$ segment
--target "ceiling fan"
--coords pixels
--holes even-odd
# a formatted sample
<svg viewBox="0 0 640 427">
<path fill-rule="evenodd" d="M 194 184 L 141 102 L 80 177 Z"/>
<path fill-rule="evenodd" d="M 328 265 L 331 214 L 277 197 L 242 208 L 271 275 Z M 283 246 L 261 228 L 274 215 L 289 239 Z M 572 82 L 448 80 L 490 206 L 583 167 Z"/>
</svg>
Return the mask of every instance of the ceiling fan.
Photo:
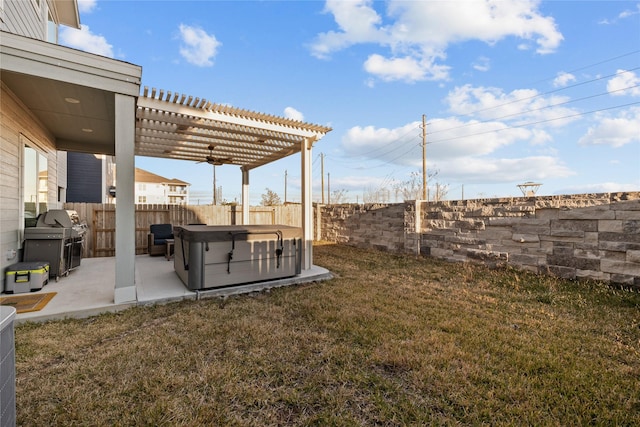
<svg viewBox="0 0 640 427">
<path fill-rule="evenodd" d="M 205 162 L 205 161 L 209 164 L 216 166 L 219 166 L 231 162 L 231 158 L 227 158 L 217 157 L 213 156 L 213 151 L 216 147 L 213 145 L 209 145 L 208 148 L 210 152 L 210 154 L 204 158 L 206 159 L 198 162 L 198 163 Z"/>
</svg>

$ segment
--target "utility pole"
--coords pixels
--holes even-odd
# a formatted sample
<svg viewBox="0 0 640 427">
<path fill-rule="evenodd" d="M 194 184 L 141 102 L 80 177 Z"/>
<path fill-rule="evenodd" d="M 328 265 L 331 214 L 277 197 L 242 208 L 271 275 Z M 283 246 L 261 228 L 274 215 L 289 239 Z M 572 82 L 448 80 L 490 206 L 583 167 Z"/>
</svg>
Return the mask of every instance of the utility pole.
<svg viewBox="0 0 640 427">
<path fill-rule="evenodd" d="M 325 203 L 324 186 L 324 154 L 322 153 L 320 153 L 321 161 L 321 195 L 322 193 L 321 199 L 321 203 L 324 204 Z"/>
<path fill-rule="evenodd" d="M 288 172 L 289 171 L 285 170 L 285 179 L 284 196 L 284 202 L 286 205 L 287 201 L 287 178 Z"/>
<path fill-rule="evenodd" d="M 426 115 L 423 114 L 422 117 L 422 174 L 423 200 L 429 201 L 428 200 L 427 178 L 426 161 Z"/>
</svg>

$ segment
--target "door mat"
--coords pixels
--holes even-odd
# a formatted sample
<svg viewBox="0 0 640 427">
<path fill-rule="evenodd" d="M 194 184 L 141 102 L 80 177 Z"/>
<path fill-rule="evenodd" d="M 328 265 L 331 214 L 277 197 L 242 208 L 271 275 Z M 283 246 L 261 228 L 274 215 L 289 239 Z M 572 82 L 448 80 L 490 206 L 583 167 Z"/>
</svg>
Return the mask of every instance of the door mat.
<svg viewBox="0 0 640 427">
<path fill-rule="evenodd" d="M 19 313 L 38 311 L 45 307 L 50 300 L 58 293 L 55 292 L 48 293 L 33 293 L 22 295 L 0 297 L 0 305 L 11 306 L 15 308 L 18 314 Z"/>
</svg>

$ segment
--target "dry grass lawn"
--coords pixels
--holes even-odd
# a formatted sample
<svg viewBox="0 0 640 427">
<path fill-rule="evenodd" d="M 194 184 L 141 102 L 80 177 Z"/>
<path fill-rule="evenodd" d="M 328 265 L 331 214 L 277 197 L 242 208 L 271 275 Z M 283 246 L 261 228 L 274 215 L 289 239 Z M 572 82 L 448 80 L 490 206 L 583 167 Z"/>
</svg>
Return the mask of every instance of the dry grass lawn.
<svg viewBox="0 0 640 427">
<path fill-rule="evenodd" d="M 640 425 L 640 295 L 588 282 L 571 282 L 509 270 L 494 270 L 334 245 L 315 247 L 314 262 L 337 274 L 332 281 L 225 299 L 209 299 L 133 309 L 86 319 L 20 325 L 16 329 L 18 423 L 23 426 L 116 425 L 182 426 L 209 425 L 266 426 L 271 425 L 327 425 L 346 426 L 379 425 Z"/>
</svg>

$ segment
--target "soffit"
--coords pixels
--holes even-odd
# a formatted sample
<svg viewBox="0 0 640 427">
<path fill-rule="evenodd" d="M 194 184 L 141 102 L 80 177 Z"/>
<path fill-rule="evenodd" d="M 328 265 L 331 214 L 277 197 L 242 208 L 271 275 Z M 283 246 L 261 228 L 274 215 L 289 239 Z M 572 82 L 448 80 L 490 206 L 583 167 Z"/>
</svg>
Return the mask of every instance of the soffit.
<svg viewBox="0 0 640 427">
<path fill-rule="evenodd" d="M 115 155 L 115 94 L 137 96 L 140 89 L 141 67 L 132 64 L 5 32 L 0 32 L 0 80 L 31 113 L 48 129 L 56 143 L 56 149 L 60 150 Z"/>
<path fill-rule="evenodd" d="M 77 0 L 52 0 L 51 3 L 55 11 L 56 16 L 59 24 L 65 25 L 73 28 L 80 29 L 80 17 L 79 17 Z"/>
<path fill-rule="evenodd" d="M 2 80 L 20 100 L 38 119 L 49 131 L 55 137 L 57 150 L 78 151 L 114 155 L 115 121 L 115 109 L 114 94 L 110 92 L 37 77 L 2 71 Z"/>
</svg>

